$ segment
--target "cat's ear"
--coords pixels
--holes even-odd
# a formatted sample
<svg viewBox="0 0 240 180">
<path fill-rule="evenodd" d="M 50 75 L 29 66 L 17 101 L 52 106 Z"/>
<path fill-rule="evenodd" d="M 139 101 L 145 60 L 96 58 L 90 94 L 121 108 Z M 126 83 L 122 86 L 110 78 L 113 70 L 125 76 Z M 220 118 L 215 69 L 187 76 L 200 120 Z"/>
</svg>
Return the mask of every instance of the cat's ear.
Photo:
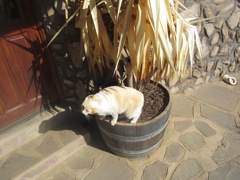
<svg viewBox="0 0 240 180">
<path fill-rule="evenodd" d="M 94 95 L 89 95 L 89 99 L 94 100 L 95 100 Z"/>
<path fill-rule="evenodd" d="M 91 104 L 93 107 L 94 108 L 98 107 L 99 103 L 95 96 L 94 95 L 90 95 L 89 98 L 91 100 Z"/>
<path fill-rule="evenodd" d="M 93 95 L 89 95 L 89 98 L 91 101 L 98 102 L 98 99 Z"/>
</svg>

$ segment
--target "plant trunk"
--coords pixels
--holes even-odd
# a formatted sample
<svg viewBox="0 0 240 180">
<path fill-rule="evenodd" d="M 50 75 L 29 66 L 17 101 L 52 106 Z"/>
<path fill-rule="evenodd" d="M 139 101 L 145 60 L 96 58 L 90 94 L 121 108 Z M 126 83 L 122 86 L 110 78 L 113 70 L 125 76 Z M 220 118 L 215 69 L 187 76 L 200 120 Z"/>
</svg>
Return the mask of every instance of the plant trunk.
<svg viewBox="0 0 240 180">
<path fill-rule="evenodd" d="M 134 88 L 135 88 L 136 84 L 134 80 L 134 77 L 131 64 L 129 63 L 131 62 L 127 62 L 126 64 L 127 76 L 127 86 Z"/>
</svg>

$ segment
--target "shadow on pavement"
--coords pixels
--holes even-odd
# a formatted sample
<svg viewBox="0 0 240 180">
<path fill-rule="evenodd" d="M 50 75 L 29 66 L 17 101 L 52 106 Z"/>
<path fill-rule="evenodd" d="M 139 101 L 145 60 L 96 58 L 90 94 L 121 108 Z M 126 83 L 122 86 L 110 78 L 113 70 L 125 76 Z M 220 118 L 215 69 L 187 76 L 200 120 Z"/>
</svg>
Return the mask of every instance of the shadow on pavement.
<svg viewBox="0 0 240 180">
<path fill-rule="evenodd" d="M 39 129 L 39 133 L 43 134 L 49 131 L 59 131 L 68 130 L 72 131 L 78 135 L 83 135 L 84 137 L 85 132 L 81 132 L 83 131 L 81 127 L 84 127 L 89 133 L 91 137 L 91 141 L 88 145 L 100 150 L 107 151 L 105 152 L 110 152 L 106 146 L 103 140 L 99 130 L 96 122 L 95 119 L 87 120 L 84 115 L 78 112 L 70 111 L 66 111 L 58 113 L 51 118 L 44 121 L 40 124 Z"/>
</svg>

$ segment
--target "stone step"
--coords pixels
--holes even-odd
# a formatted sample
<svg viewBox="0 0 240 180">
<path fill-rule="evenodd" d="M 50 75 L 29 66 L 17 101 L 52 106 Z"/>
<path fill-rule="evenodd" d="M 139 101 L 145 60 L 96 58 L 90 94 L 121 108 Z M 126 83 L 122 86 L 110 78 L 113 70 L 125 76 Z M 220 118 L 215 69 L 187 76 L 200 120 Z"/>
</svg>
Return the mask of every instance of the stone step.
<svg viewBox="0 0 240 180">
<path fill-rule="evenodd" d="M 119 157 L 112 154 L 105 144 L 103 140 L 96 122 L 94 121 L 93 121 L 86 126 L 84 126 L 88 131 L 91 135 L 91 139 L 92 139 L 90 143 L 67 158 L 64 161 L 48 171 L 47 171 L 37 178 L 36 180 L 58 180 L 60 179 L 65 180 L 81 179 L 85 179 L 85 178 L 95 167 L 102 160 L 103 156 L 107 156 L 116 157 L 116 159 L 119 159 Z M 110 161 L 108 165 L 109 166 L 105 168 L 106 172 L 102 173 L 104 174 L 108 174 L 108 169 L 113 166 L 114 167 L 116 166 L 110 163 L 113 161 Z M 114 179 L 112 178 L 101 178 L 101 174 L 98 174 L 97 177 L 99 179 Z M 117 168 L 118 173 L 114 171 L 113 174 L 119 174 L 119 169 Z M 120 177 L 119 177 L 121 179 L 125 179 Z M 117 167 L 119 167 L 118 164 Z"/>
<path fill-rule="evenodd" d="M 51 119 L 43 122 L 42 126 L 39 126 L 39 134 L 35 137 L 27 142 L 19 146 L 15 149 L 11 147 L 11 151 L 0 158 L 0 177 L 7 179 L 35 179 L 51 169 L 82 148 L 88 143 L 90 142 L 90 135 L 88 131 L 83 128 L 80 124 L 71 118 L 66 120 L 62 123 L 56 126 L 51 125 L 51 128 L 49 128 L 48 123 L 52 124 L 54 120 Z M 45 127 L 48 126 L 48 128 Z"/>
<path fill-rule="evenodd" d="M 38 112 L 22 121 L 20 123 L 6 129 L 0 131 L 0 158 L 5 155 L 17 148 L 37 137 L 43 133 L 45 131 L 64 122 L 65 120 L 69 118 L 69 113 L 60 108 L 58 108 L 54 111 L 44 111 Z"/>
<path fill-rule="evenodd" d="M 93 169 L 95 165 L 95 163 L 98 164 L 102 157 L 100 154 L 99 156 L 100 150 L 90 146 L 87 146 L 79 150 L 74 154 L 68 158 L 64 160 L 64 161 L 48 171 L 47 171 L 37 178 L 36 180 L 47 180 L 45 179 L 52 180 L 56 180 L 63 179 L 61 180 L 76 179 L 84 179 Z"/>
</svg>

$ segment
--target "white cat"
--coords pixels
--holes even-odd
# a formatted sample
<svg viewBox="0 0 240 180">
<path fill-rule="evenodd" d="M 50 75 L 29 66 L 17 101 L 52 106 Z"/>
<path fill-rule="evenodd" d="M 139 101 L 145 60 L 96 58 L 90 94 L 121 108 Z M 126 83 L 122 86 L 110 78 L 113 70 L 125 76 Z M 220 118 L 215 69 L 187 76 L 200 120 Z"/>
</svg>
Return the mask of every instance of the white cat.
<svg viewBox="0 0 240 180">
<path fill-rule="evenodd" d="M 124 114 L 128 119 L 132 119 L 130 123 L 136 123 L 140 115 L 141 115 L 142 109 L 144 102 L 144 95 L 139 91 L 135 89 L 128 87 L 112 86 L 104 89 L 94 95 L 91 95 L 87 96 L 82 104 L 82 113 L 85 115 L 93 114 L 97 114 L 100 116 L 105 116 L 110 115 L 114 118 L 111 121 L 111 125 L 113 126 L 117 123 L 118 115 L 120 114 Z"/>
</svg>

